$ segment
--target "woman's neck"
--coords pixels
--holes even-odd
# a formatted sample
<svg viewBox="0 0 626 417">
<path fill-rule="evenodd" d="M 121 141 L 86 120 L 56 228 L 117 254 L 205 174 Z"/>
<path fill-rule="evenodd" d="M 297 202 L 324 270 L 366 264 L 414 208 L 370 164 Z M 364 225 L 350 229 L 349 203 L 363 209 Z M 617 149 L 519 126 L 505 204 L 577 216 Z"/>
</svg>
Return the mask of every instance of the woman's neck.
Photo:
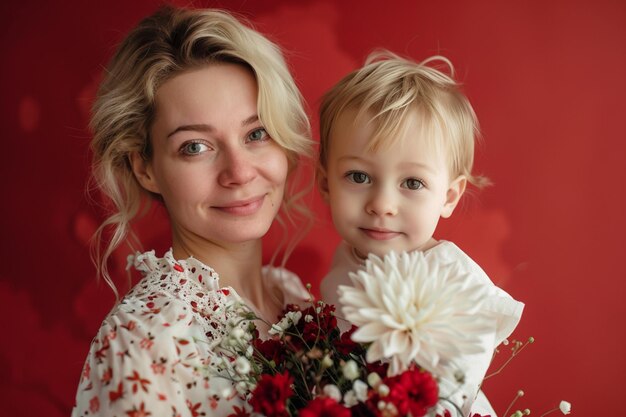
<svg viewBox="0 0 626 417">
<path fill-rule="evenodd" d="M 224 245 L 209 241 L 199 236 L 174 230 L 172 243 L 173 255 L 175 259 L 185 259 L 189 257 L 194 257 L 213 269 L 219 274 L 221 287 L 232 287 L 239 295 L 252 304 L 256 310 L 265 315 L 268 309 L 275 310 L 266 304 L 272 298 L 266 292 L 266 288 L 263 284 L 263 278 L 261 273 L 262 261 L 262 239 L 240 243 Z"/>
</svg>

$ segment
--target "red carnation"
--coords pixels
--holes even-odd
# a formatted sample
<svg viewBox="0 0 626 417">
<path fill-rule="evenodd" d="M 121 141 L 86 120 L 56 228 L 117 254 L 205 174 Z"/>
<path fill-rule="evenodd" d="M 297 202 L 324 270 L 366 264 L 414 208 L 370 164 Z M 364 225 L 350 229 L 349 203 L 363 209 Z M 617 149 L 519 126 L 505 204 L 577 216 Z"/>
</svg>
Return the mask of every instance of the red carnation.
<svg viewBox="0 0 626 417">
<path fill-rule="evenodd" d="M 282 362 L 284 357 L 284 345 L 282 341 L 274 339 L 270 339 L 266 340 L 256 339 L 254 342 L 254 346 L 256 349 L 266 360 L 271 361 L 273 360 L 276 365 Z"/>
<path fill-rule="evenodd" d="M 437 403 L 438 397 L 438 390 L 437 383 L 429 372 L 424 371 L 417 369 L 410 369 L 397 376 L 387 378 L 383 381 L 390 389 L 389 395 L 385 397 L 385 401 L 393 403 L 396 407 L 401 415 L 406 415 L 411 412 L 412 417 L 420 417 L 425 415 L 431 407 Z"/>
<path fill-rule="evenodd" d="M 355 342 L 351 339 L 352 334 L 359 328 L 353 325 L 347 332 L 342 333 L 339 340 L 335 345 L 336 349 L 339 353 L 344 355 L 348 355 L 352 353 L 356 355 L 362 355 L 366 352 L 362 345 Z"/>
<path fill-rule="evenodd" d="M 317 309 L 319 307 L 309 307 L 302 312 L 304 318 L 308 316 L 313 317 L 308 323 L 305 318 L 299 322 L 298 327 L 306 343 L 310 346 L 314 345 L 318 340 L 318 338 L 323 341 L 327 339 L 330 334 L 337 329 L 337 320 L 334 314 L 335 309 L 334 305 L 324 305 L 318 314 Z"/>
<path fill-rule="evenodd" d="M 299 411 L 300 417 L 350 417 L 351 413 L 349 409 L 337 403 L 334 399 L 326 397 L 322 398 L 318 397 L 309 402 L 307 406 Z"/>
<path fill-rule="evenodd" d="M 287 402 L 289 398 L 293 393 L 292 387 L 293 379 L 287 371 L 286 373 L 273 375 L 263 374 L 253 392 L 250 400 L 250 404 L 255 412 L 261 413 L 266 417 L 288 417 Z"/>
</svg>

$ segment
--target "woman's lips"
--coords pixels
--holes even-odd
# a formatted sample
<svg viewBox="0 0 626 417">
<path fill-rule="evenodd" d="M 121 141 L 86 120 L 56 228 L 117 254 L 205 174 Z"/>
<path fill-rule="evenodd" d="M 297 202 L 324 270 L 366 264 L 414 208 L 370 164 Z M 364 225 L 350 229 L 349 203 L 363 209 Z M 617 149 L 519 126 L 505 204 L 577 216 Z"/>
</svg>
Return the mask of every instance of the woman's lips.
<svg viewBox="0 0 626 417">
<path fill-rule="evenodd" d="M 384 229 L 374 229 L 360 228 L 361 231 L 369 237 L 376 240 L 387 240 L 392 239 L 402 234 L 401 233 Z"/>
<path fill-rule="evenodd" d="M 265 195 L 261 196 L 250 199 L 231 202 L 226 204 L 222 206 L 214 206 L 213 208 L 228 214 L 239 216 L 244 216 L 251 215 L 257 212 L 262 206 L 264 201 Z"/>
</svg>

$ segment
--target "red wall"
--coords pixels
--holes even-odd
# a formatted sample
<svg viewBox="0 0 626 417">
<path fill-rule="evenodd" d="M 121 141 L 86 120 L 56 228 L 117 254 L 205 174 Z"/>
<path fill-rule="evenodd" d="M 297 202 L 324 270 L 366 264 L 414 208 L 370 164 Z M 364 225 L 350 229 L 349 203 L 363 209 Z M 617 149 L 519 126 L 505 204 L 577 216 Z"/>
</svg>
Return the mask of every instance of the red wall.
<svg viewBox="0 0 626 417">
<path fill-rule="evenodd" d="M 503 374 L 485 383 L 485 390 L 501 413 L 519 388 L 527 391 L 519 406 L 531 408 L 535 416 L 566 398 L 573 403 L 573 416 L 619 415 L 626 372 L 624 318 L 626 204 L 622 195 L 625 180 L 626 3 L 619 1 L 468 1 L 464 2 L 402 1 L 248 1 L 194 2 L 198 4 L 220 6 L 248 15 L 259 28 L 290 51 L 288 58 L 309 105 L 314 125 L 319 96 L 344 74 L 358 66 L 371 48 L 379 46 L 419 59 L 442 53 L 454 62 L 481 121 L 485 144 L 478 155 L 477 169 L 491 178 L 496 185 L 478 195 L 440 229 L 439 237 L 455 240 L 471 254 L 504 289 L 526 303 L 526 311 L 516 334 L 520 339 L 533 335 L 537 342 L 515 360 Z M 68 416 L 88 344 L 113 301 L 111 290 L 96 281 L 86 241 L 103 214 L 84 194 L 89 164 L 87 114 L 101 70 L 124 33 L 144 15 L 154 10 L 160 1 L 44 2 L 24 0 L 2 4 L 0 87 L 2 150 L 0 154 L 0 261 L 0 328 L 4 332 L 0 349 L 0 402 L 3 415 Z M 328 267 L 333 243 L 338 239 L 329 224 L 327 210 L 315 194 L 312 199 L 319 223 L 292 258 L 290 266 L 315 285 Z M 152 218 L 137 224 L 146 247 L 168 248 L 165 221 Z M 115 257 L 114 273 L 123 287 L 124 250 Z"/>
</svg>

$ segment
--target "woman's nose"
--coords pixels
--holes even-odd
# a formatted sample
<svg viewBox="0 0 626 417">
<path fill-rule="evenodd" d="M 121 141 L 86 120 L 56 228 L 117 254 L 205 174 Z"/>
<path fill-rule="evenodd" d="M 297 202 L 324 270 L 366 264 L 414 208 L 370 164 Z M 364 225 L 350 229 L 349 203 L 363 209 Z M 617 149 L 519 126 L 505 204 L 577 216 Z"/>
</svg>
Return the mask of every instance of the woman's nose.
<svg viewBox="0 0 626 417">
<path fill-rule="evenodd" d="M 391 216 L 396 215 L 398 211 L 396 199 L 393 192 L 387 187 L 381 185 L 372 189 L 372 192 L 368 199 L 365 209 L 368 214 L 380 216 Z"/>
<path fill-rule="evenodd" d="M 224 149 L 221 156 L 222 160 L 221 170 L 218 176 L 219 184 L 225 187 L 244 185 L 252 181 L 256 175 L 256 168 L 252 156 L 244 150 L 240 149 Z"/>
</svg>

